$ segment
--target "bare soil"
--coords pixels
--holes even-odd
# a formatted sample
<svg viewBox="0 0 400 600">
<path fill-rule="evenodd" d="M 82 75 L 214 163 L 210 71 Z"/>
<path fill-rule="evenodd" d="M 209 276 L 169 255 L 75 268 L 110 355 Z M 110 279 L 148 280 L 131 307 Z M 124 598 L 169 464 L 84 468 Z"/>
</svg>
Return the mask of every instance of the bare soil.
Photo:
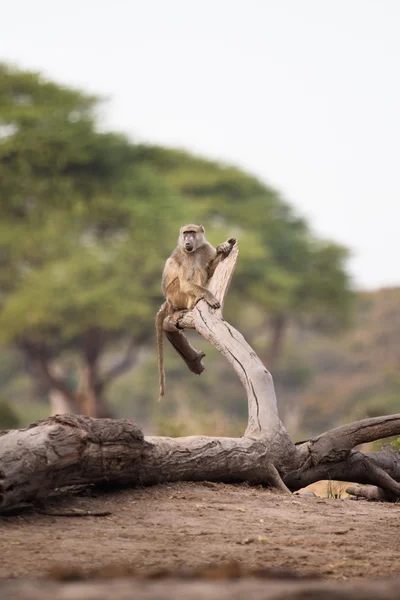
<svg viewBox="0 0 400 600">
<path fill-rule="evenodd" d="M 70 512 L 77 508 L 92 511 L 110 511 L 112 515 L 99 517 L 89 516 L 81 517 L 49 516 L 30 509 L 18 514 L 0 517 L 0 578 L 42 577 L 59 568 L 71 568 L 88 575 L 108 569 L 125 567 L 136 573 L 169 569 L 188 569 L 237 561 L 247 569 L 277 568 L 290 570 L 300 575 L 312 575 L 340 579 L 352 577 L 380 577 L 400 574 L 400 538 L 398 534 L 400 511 L 400 504 L 381 504 L 358 500 L 325 498 L 308 496 L 283 496 L 260 487 L 206 483 L 167 484 L 143 489 L 130 489 L 108 492 L 96 490 L 74 492 L 46 504 L 44 511 Z"/>
</svg>

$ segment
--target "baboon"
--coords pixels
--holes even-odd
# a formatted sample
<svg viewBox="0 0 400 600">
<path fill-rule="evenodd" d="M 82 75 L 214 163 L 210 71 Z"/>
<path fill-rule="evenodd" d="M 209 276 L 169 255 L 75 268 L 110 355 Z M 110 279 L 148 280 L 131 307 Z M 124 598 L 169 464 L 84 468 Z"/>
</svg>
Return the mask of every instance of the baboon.
<svg viewBox="0 0 400 600">
<path fill-rule="evenodd" d="M 181 227 L 178 241 L 178 245 L 166 262 L 162 277 L 162 291 L 166 300 L 158 312 L 156 318 L 156 324 L 160 394 L 160 398 L 164 395 L 165 381 L 163 350 L 163 323 L 166 316 L 172 314 L 176 311 L 191 310 L 199 300 L 203 299 L 213 308 L 219 308 L 220 304 L 218 300 L 206 287 L 217 266 L 230 252 L 236 242 L 235 238 L 231 238 L 226 242 L 222 243 L 215 248 L 206 240 L 204 227 L 190 224 Z"/>
</svg>

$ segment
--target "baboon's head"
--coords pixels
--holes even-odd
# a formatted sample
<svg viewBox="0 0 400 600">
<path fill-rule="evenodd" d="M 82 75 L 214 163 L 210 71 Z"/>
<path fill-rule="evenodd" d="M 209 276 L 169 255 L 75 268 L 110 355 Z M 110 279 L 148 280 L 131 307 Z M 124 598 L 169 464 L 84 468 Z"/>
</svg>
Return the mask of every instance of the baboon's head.
<svg viewBox="0 0 400 600">
<path fill-rule="evenodd" d="M 188 253 L 192 253 L 197 249 L 204 244 L 205 240 L 204 234 L 205 232 L 203 225 L 198 226 L 193 224 L 182 226 L 180 230 L 179 240 L 178 242 L 180 247 L 181 247 Z"/>
</svg>

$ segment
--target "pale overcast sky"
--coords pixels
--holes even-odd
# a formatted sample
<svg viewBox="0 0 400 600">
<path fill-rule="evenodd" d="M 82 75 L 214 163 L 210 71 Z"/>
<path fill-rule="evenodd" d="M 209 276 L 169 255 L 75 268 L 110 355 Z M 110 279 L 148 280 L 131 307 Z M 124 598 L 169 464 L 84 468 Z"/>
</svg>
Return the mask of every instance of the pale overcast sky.
<svg viewBox="0 0 400 600">
<path fill-rule="evenodd" d="M 127 132 L 133 139 L 183 147 L 200 154 L 238 164 L 277 188 L 310 222 L 317 233 L 348 245 L 354 253 L 349 265 L 357 286 L 367 288 L 400 284 L 400 0 L 68 0 L 13 0 L 2 5 L 0 27 L 0 60 L 12 61 L 19 67 L 37 69 L 52 78 L 111 98 L 102 113 L 107 126 Z"/>
</svg>

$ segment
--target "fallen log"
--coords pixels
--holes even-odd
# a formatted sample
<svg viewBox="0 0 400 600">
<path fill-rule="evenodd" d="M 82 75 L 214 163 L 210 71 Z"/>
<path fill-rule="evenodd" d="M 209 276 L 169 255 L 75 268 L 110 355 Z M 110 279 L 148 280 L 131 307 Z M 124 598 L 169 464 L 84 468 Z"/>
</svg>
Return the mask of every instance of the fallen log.
<svg viewBox="0 0 400 600">
<path fill-rule="evenodd" d="M 199 353 L 186 342 L 181 329 L 194 328 L 227 359 L 239 377 L 246 391 L 248 408 L 248 426 L 242 438 L 196 436 L 176 438 L 158 437 L 145 437 L 133 422 L 126 420 L 95 419 L 71 415 L 59 415 L 37 422 L 25 429 L 0 433 L 0 511 L 45 497 L 54 489 L 69 485 L 88 483 L 112 483 L 135 485 L 149 485 L 165 481 L 202 480 L 229 482 L 248 482 L 267 485 L 286 493 L 297 490 L 320 479 L 335 479 L 377 486 L 382 492 L 380 499 L 400 498 L 400 466 L 399 453 L 390 452 L 364 453 L 354 449 L 361 443 L 400 434 L 400 414 L 365 420 L 336 428 L 297 445 L 293 443 L 279 417 L 272 376 L 241 334 L 222 318 L 222 309 L 212 310 L 204 301 L 200 301 L 193 310 L 166 320 L 164 327 L 181 355 L 194 372 L 201 372 L 203 353 Z M 236 245 L 229 256 L 218 266 L 209 287 L 222 306 L 239 252 Z"/>
</svg>

